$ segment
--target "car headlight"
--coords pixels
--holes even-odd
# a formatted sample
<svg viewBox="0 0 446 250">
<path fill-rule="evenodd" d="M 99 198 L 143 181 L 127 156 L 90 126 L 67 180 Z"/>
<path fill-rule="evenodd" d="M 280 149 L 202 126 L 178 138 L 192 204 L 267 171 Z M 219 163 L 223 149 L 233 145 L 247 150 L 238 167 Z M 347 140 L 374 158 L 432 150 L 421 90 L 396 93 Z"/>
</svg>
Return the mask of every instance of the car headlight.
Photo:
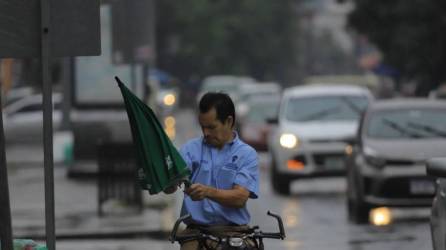
<svg viewBox="0 0 446 250">
<path fill-rule="evenodd" d="M 374 149 L 373 149 L 369 147 L 364 147 L 363 154 L 364 152 L 364 158 L 367 163 L 372 166 L 380 169 L 384 167 L 386 163 L 385 159 L 379 157 Z"/>
<path fill-rule="evenodd" d="M 298 146 L 299 142 L 298 138 L 293 134 L 285 133 L 281 135 L 279 141 L 281 146 L 285 148 L 289 148 L 290 149 L 295 147 Z"/>
<path fill-rule="evenodd" d="M 174 94 L 168 93 L 170 94 L 166 94 L 163 98 L 163 101 L 164 105 L 168 106 L 172 106 L 176 102 L 176 98 Z"/>
</svg>

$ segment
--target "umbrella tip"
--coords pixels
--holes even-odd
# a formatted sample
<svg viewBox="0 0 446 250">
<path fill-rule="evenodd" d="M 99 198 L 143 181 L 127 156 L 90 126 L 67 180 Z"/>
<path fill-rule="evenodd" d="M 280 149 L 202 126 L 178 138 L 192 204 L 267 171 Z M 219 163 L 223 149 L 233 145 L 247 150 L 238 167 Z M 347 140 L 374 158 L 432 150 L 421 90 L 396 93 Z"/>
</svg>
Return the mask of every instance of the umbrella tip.
<svg viewBox="0 0 446 250">
<path fill-rule="evenodd" d="M 118 85 L 122 85 L 123 84 L 121 80 L 116 76 L 114 77 L 118 84 Z"/>
</svg>

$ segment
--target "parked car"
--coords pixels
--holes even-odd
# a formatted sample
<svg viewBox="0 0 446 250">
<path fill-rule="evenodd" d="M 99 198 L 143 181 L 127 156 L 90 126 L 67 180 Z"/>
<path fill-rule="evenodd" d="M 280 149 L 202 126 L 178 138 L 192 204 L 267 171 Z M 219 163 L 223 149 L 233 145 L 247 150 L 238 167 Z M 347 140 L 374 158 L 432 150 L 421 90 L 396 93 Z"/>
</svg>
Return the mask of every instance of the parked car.
<svg viewBox="0 0 446 250">
<path fill-rule="evenodd" d="M 441 250 L 446 249 L 446 178 L 446 156 L 441 158 L 433 158 L 428 160 L 426 164 L 426 170 L 427 174 L 436 178 L 436 190 L 432 205 L 430 221 L 431 234 L 433 246 L 433 250 Z"/>
<path fill-rule="evenodd" d="M 390 99 L 392 100 L 374 102 L 367 110 L 361 122 L 358 134 L 357 144 L 348 150 L 347 187 L 347 206 L 349 218 L 354 223 L 364 223 L 368 222 L 370 210 L 375 207 L 407 207 L 430 206 L 435 189 L 433 178 L 426 176 L 424 165 L 427 158 L 446 156 L 446 103 L 424 99 Z"/>
<path fill-rule="evenodd" d="M 42 94 L 35 94 L 33 95 L 25 96 L 11 103 L 4 108 L 3 113 L 3 118 L 5 134 L 5 140 L 7 143 L 12 142 L 29 142 L 42 140 L 43 136 L 43 117 Z M 60 108 L 62 97 L 61 93 L 53 93 L 52 97 L 53 107 L 53 127 L 55 130 L 61 125 L 62 115 Z"/>
<path fill-rule="evenodd" d="M 250 145 L 254 148 L 259 151 L 266 151 L 268 147 L 267 145 L 269 134 L 273 126 L 266 121 L 269 119 L 274 118 L 277 114 L 279 106 L 280 100 L 280 96 L 270 95 L 262 96 L 253 96 L 248 99 L 243 104 L 246 105 L 246 113 L 242 116 L 238 117 L 239 134 L 242 140 Z"/>
<path fill-rule="evenodd" d="M 42 141 L 43 135 L 43 117 L 42 94 L 34 94 L 22 98 L 6 106 L 3 111 L 3 116 L 5 136 L 5 142 L 10 143 L 37 142 Z M 118 141 L 126 141 L 131 139 L 130 129 L 128 123 L 128 118 L 125 109 L 99 109 L 79 110 L 70 110 L 70 116 L 76 140 L 84 140 L 79 137 L 85 138 L 87 142 L 89 138 L 93 138 L 99 133 L 94 131 L 99 130 L 108 134 L 108 139 Z M 60 128 L 62 120 L 62 113 L 61 106 L 63 97 L 61 93 L 52 93 L 53 113 L 53 129 L 56 130 Z M 83 146 L 86 148 L 96 145 L 91 142 Z"/>
<path fill-rule="evenodd" d="M 429 91 L 428 98 L 433 99 L 446 99 L 446 84 L 441 84 L 437 89 Z"/>
<path fill-rule="evenodd" d="M 269 140 L 268 146 L 272 161 L 271 174 L 272 185 L 275 191 L 281 194 L 288 194 L 290 190 L 290 182 L 299 178 L 321 176 L 336 176 L 345 174 L 344 151 L 348 141 L 354 138 L 361 113 L 373 98 L 369 90 L 365 88 L 356 86 L 328 85 L 307 85 L 290 88 L 284 90 L 277 120 L 278 125 Z"/>
</svg>

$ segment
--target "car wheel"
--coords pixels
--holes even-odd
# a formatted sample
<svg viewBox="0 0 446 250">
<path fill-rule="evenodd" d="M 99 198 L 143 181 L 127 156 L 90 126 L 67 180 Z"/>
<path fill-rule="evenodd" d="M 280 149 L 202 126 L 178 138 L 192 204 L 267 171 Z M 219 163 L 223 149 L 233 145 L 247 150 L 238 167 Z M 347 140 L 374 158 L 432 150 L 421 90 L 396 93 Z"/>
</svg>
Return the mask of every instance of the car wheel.
<svg viewBox="0 0 446 250">
<path fill-rule="evenodd" d="M 282 174 L 279 173 L 276 168 L 277 168 L 276 163 L 274 158 L 272 159 L 271 176 L 271 181 L 273 189 L 273 190 L 279 194 L 285 195 L 289 195 L 290 193 L 290 180 L 286 175 Z"/>
</svg>

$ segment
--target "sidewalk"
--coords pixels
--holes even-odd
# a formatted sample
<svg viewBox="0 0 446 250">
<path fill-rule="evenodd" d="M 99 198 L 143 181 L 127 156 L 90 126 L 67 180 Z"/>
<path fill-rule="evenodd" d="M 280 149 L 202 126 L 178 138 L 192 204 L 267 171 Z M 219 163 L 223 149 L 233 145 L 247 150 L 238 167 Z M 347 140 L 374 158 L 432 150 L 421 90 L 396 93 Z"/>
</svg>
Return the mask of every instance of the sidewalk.
<svg viewBox="0 0 446 250">
<path fill-rule="evenodd" d="M 141 214 L 136 213 L 127 207 L 115 201 L 102 205 L 107 214 L 101 218 L 97 214 L 97 187 L 95 179 L 67 179 L 67 168 L 63 165 L 56 165 L 54 170 L 56 233 L 58 239 L 97 239 L 142 237 L 148 237 L 162 239 L 167 239 L 167 234 L 170 230 L 176 217 L 176 211 L 174 199 L 182 197 L 161 195 L 149 196 L 147 192 L 143 194 L 145 206 Z M 45 208 L 44 185 L 44 173 L 43 164 L 38 162 L 12 162 L 8 160 L 8 176 L 11 205 L 13 232 L 15 238 L 45 239 Z M 26 158 L 26 150 L 23 153 Z"/>
</svg>

